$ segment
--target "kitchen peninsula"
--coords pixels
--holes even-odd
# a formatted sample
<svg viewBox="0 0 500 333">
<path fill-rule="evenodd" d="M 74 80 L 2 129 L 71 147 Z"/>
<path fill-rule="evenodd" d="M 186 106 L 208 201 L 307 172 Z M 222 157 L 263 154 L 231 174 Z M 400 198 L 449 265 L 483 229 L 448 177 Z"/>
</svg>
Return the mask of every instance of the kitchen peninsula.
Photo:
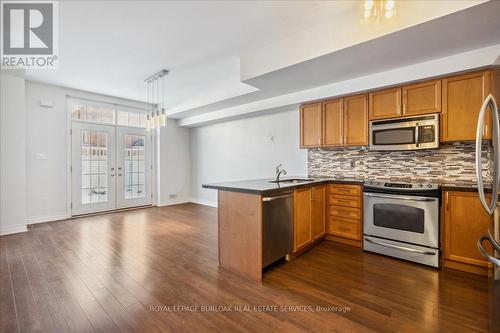
<svg viewBox="0 0 500 333">
<path fill-rule="evenodd" d="M 335 183 L 343 187 L 339 191 L 350 191 L 356 195 L 352 197 L 359 200 L 362 192 L 362 180 L 352 179 L 317 178 L 313 179 L 294 177 L 290 177 L 277 182 L 271 179 L 263 179 L 229 182 L 203 185 L 203 187 L 218 190 L 218 232 L 219 266 L 254 281 L 261 281 L 263 268 L 286 255 L 299 253 L 323 238 L 327 232 L 326 211 L 327 205 L 326 201 L 327 193 L 336 190 L 330 187 Z M 361 226 L 356 226 L 352 239 L 344 239 L 350 244 L 361 239 Z M 357 208 L 352 209 L 347 213 L 358 215 L 358 220 L 352 220 L 361 223 L 359 203 Z M 281 222 L 276 222 L 279 217 Z"/>
</svg>

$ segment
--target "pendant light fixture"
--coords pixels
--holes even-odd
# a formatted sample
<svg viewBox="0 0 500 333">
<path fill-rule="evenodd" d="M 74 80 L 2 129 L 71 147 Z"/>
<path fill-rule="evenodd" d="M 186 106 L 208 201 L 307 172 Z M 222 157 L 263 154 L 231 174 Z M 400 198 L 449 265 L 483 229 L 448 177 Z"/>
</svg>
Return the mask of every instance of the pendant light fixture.
<svg viewBox="0 0 500 333">
<path fill-rule="evenodd" d="M 363 0 L 361 5 L 363 16 L 365 22 L 376 21 L 379 23 L 393 21 L 396 19 L 398 12 L 398 4 L 399 0 Z"/>
<path fill-rule="evenodd" d="M 151 106 L 151 112 L 148 112 L 147 116 L 146 125 L 146 130 L 149 130 L 166 126 L 167 122 L 167 118 L 165 104 L 165 76 L 168 75 L 169 71 L 164 69 L 156 73 L 145 79 L 147 86 L 148 102 Z"/>
</svg>

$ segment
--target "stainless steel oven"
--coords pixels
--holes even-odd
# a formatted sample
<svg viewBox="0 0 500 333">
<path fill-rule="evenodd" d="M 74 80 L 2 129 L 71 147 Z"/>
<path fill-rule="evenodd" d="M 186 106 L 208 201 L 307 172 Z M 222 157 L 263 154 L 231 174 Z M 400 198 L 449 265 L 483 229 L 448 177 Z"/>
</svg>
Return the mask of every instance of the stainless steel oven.
<svg viewBox="0 0 500 333">
<path fill-rule="evenodd" d="M 398 183 L 366 182 L 364 190 L 364 250 L 371 251 L 436 267 L 439 267 L 439 190 L 437 186 L 432 184 L 414 184 Z"/>
<path fill-rule="evenodd" d="M 370 121 L 370 150 L 407 150 L 430 149 L 439 147 L 439 114 L 431 114 L 422 116 Z"/>
</svg>

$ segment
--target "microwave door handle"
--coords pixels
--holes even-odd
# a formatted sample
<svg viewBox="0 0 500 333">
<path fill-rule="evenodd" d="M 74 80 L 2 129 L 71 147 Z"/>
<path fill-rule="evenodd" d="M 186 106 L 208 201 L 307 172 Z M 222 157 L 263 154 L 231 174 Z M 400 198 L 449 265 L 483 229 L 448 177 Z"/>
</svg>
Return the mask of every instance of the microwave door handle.
<svg viewBox="0 0 500 333">
<path fill-rule="evenodd" d="M 416 147 L 419 147 L 419 123 L 416 123 L 415 130 L 415 141 Z"/>
<path fill-rule="evenodd" d="M 500 133 L 499 128 L 499 119 L 497 107 L 495 100 L 490 93 L 486 98 L 480 110 L 478 117 L 476 135 L 476 153 L 475 160 L 476 174 L 479 198 L 485 210 L 491 215 L 493 214 L 498 198 L 499 174 L 500 161 L 499 138 Z M 493 179 L 491 201 L 488 205 L 486 201 L 483 181 L 482 172 L 482 141 L 484 122 L 485 117 L 488 107 L 489 107 L 492 114 L 492 121 L 493 125 L 492 134 L 492 141 L 494 158 L 493 167 Z"/>
</svg>

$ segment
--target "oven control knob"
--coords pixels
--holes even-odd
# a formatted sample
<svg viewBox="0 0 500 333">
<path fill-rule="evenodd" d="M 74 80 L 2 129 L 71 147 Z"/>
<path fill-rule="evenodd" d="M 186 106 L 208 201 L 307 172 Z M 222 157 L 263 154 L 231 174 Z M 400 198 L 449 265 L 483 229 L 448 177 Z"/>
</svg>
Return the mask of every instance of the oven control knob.
<svg viewBox="0 0 500 333">
<path fill-rule="evenodd" d="M 430 184 L 427 184 L 427 188 L 432 188 L 432 184 L 428 183 Z"/>
<path fill-rule="evenodd" d="M 421 183 L 417 184 L 418 189 L 419 188 L 422 188 L 424 186 L 422 185 L 424 184 Z"/>
</svg>

